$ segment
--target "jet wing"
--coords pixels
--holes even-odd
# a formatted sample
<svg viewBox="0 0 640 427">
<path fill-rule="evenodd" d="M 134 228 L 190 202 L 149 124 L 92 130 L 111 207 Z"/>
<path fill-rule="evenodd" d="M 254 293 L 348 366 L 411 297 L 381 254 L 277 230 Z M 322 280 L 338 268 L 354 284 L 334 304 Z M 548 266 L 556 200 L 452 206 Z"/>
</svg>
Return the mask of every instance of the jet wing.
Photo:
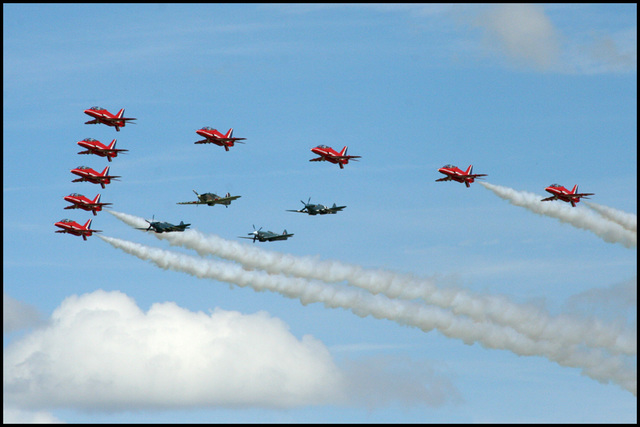
<svg viewBox="0 0 640 427">
<path fill-rule="evenodd" d="M 593 195 L 596 193 L 577 193 L 579 194 L 574 194 L 568 195 L 571 197 L 584 198 L 588 198 L 587 196 Z"/>
<path fill-rule="evenodd" d="M 547 201 L 556 200 L 557 198 L 557 196 L 552 196 L 550 197 L 546 197 L 548 198 L 541 199 L 541 201 Z"/>
<path fill-rule="evenodd" d="M 83 206 L 90 207 L 99 207 L 103 206 L 112 205 L 112 203 L 106 203 L 100 202 L 102 203 L 82 203 Z M 70 209 L 76 207 L 76 208 L 79 206 L 74 204 L 74 205 L 64 208 L 66 209 Z"/>
<path fill-rule="evenodd" d="M 119 118 L 115 118 L 101 117 L 100 119 L 101 121 L 114 122 L 126 121 L 133 120 L 138 120 L 135 118 L 123 118 L 125 117 Z"/>
<path fill-rule="evenodd" d="M 452 178 L 448 176 L 443 178 L 438 179 L 434 180 L 437 182 L 444 181 L 448 181 L 452 180 Z"/>
<path fill-rule="evenodd" d="M 215 204 L 222 204 L 226 202 L 230 202 L 237 199 L 241 197 L 241 196 L 237 195 L 239 196 L 234 196 L 224 197 L 211 201 Z"/>
<path fill-rule="evenodd" d="M 207 204 L 207 202 L 193 201 L 189 201 L 191 202 L 179 202 L 176 204 L 197 204 L 195 205 L 203 204 Z"/>
<path fill-rule="evenodd" d="M 326 159 L 322 156 L 317 158 L 312 159 L 308 160 L 311 162 L 322 161 Z"/>
<path fill-rule="evenodd" d="M 329 213 L 335 213 L 341 211 L 343 211 L 341 210 L 347 207 L 345 206 L 337 206 L 339 207 L 335 207 L 327 208 L 325 211 Z"/>
<path fill-rule="evenodd" d="M 185 231 L 185 229 L 191 224 L 186 224 L 182 225 L 174 225 L 166 228 L 165 227 L 163 231 L 167 232 L 178 231 Z"/>
<path fill-rule="evenodd" d="M 108 149 L 92 148 L 91 150 L 87 150 L 76 153 L 79 154 L 88 154 L 99 153 L 103 154 L 116 153 L 130 151 L 126 149 Z"/>
<path fill-rule="evenodd" d="M 224 142 L 235 142 L 244 143 L 243 140 L 246 140 L 246 138 L 216 138 L 217 141 Z"/>
<path fill-rule="evenodd" d="M 269 241 L 281 240 L 285 240 L 294 235 L 295 234 L 284 234 L 280 235 L 277 235 L 265 238 Z"/>
</svg>

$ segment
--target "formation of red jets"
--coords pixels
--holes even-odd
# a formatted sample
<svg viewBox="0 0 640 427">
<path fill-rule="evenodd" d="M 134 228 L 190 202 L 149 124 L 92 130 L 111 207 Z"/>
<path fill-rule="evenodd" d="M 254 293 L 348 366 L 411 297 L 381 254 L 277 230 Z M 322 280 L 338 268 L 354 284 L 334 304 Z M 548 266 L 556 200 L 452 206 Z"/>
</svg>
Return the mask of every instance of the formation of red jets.
<svg viewBox="0 0 640 427">
<path fill-rule="evenodd" d="M 118 131 L 128 123 L 137 119 L 124 117 L 124 109 L 120 109 L 115 115 L 103 108 L 97 106 L 83 111 L 92 118 L 84 124 L 104 124 L 114 128 Z M 227 151 L 237 143 L 242 143 L 247 138 L 233 137 L 233 127 L 224 134 L 215 129 L 206 125 L 195 132 L 204 139 L 195 142 L 195 144 L 213 144 L 223 147 Z M 326 161 L 337 165 L 342 169 L 352 160 L 356 161 L 362 156 L 347 155 L 347 146 L 343 147 L 339 152 L 326 145 L 319 145 L 310 149 L 317 157 L 310 159 L 310 162 Z M 76 143 L 86 150 L 77 154 L 92 154 L 102 157 L 106 157 L 110 163 L 119 153 L 129 151 L 124 149 L 116 149 L 116 139 L 112 140 L 110 144 L 106 145 L 92 138 L 86 138 Z M 488 175 L 484 174 L 474 174 L 472 164 L 465 171 L 453 165 L 447 164 L 437 170 L 446 176 L 435 181 L 454 181 L 465 184 L 467 188 L 476 180 Z M 86 166 L 80 166 L 70 171 L 79 177 L 71 182 L 89 182 L 101 185 L 102 189 L 113 180 L 117 180 L 121 176 L 109 175 L 109 165 L 100 173 Z M 571 191 L 558 184 L 554 184 L 544 189 L 553 195 L 540 201 L 560 200 L 569 203 L 574 207 L 583 198 L 587 198 L 595 193 L 577 193 L 578 188 L 576 184 Z M 95 215 L 104 207 L 112 203 L 100 203 L 100 193 L 91 199 L 77 193 L 73 193 L 63 198 L 72 204 L 64 209 L 82 209 L 86 211 L 90 211 Z M 68 219 L 64 219 L 54 224 L 61 229 L 56 233 L 67 233 L 80 236 L 85 240 L 95 232 L 102 230 L 91 230 L 91 218 L 83 225 Z"/>
<path fill-rule="evenodd" d="M 103 124 L 112 127 L 119 131 L 121 127 L 125 127 L 126 123 L 137 119 L 124 117 L 124 109 L 120 110 L 116 115 L 101 107 L 91 107 L 83 112 L 94 119 L 84 123 L 87 124 Z M 77 154 L 91 154 L 106 158 L 110 162 L 120 153 L 129 150 L 116 148 L 116 139 L 112 140 L 110 144 L 106 145 L 93 138 L 86 138 L 76 143 L 85 150 Z M 71 170 L 72 174 L 80 177 L 71 182 L 87 182 L 98 184 L 103 188 L 121 176 L 110 175 L 108 166 L 100 173 L 86 166 L 80 166 Z M 106 206 L 112 204 L 100 202 L 101 194 L 97 194 L 92 200 L 79 193 L 71 193 L 63 199 L 71 204 L 63 209 L 80 209 L 92 212 L 94 216 Z M 66 233 L 82 237 L 86 241 L 87 237 L 102 230 L 91 229 L 92 218 L 83 225 L 69 219 L 64 219 L 53 224 L 61 229 L 55 233 Z"/>
</svg>

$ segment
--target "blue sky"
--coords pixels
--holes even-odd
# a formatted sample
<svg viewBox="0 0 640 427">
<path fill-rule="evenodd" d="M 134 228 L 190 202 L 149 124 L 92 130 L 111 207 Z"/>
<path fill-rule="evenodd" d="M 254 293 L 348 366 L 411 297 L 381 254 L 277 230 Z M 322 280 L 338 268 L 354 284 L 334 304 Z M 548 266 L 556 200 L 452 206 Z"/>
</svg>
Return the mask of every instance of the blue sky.
<svg viewBox="0 0 640 427">
<path fill-rule="evenodd" d="M 569 347 L 558 328 L 544 330 L 555 338 L 513 335 L 533 342 L 533 356 L 492 343 L 487 331 L 469 343 L 461 337 L 475 325 L 468 314 L 443 306 L 432 312 L 431 302 L 378 295 L 377 304 L 384 309 L 414 304 L 427 311 L 422 320 L 451 319 L 460 328 L 426 330 L 396 319 L 380 319 L 351 306 L 332 308 L 270 291 L 260 291 L 157 266 L 92 235 L 88 240 L 54 233 L 54 222 L 67 217 L 82 223 L 91 218 L 100 235 L 163 250 L 157 255 L 213 265 L 219 259 L 138 231 L 112 214 L 64 210 L 63 196 L 76 192 L 114 204 L 111 210 L 134 217 L 188 223 L 203 236 L 217 236 L 246 256 L 259 249 L 256 258 L 283 257 L 317 263 L 329 261 L 376 271 L 375 277 L 414 275 L 419 283 L 434 283 L 441 292 L 458 291 L 477 302 L 502 301 L 495 311 L 479 311 L 481 330 L 512 335 L 513 330 L 491 319 L 532 310 L 547 317 L 530 317 L 513 326 L 532 328 L 549 317 L 578 327 L 599 324 L 626 337 L 637 333 L 637 249 L 595 229 L 520 206 L 478 183 L 435 182 L 438 168 L 449 162 L 487 175 L 485 182 L 525 197 L 555 182 L 595 194 L 589 201 L 635 219 L 637 212 L 637 5 L 173 5 L 71 5 L 3 4 L 3 177 L 4 421 L 125 422 L 637 422 L 636 356 L 603 347 L 602 369 L 622 359 L 621 375 L 632 371 L 631 386 L 559 362 L 555 354 Z M 100 171 L 108 164 L 104 158 L 78 155 L 77 142 L 88 136 L 130 150 L 110 162 L 111 173 L 123 177 L 103 190 L 91 183 L 73 183 L 69 170 L 82 164 Z M 95 104 L 138 120 L 119 131 L 100 125 L 85 125 L 83 110 Z M 310 163 L 311 148 L 321 143 L 363 157 L 341 169 L 327 162 Z M 215 145 L 194 145 L 202 125 L 248 139 L 227 152 Z M 229 208 L 176 205 L 194 198 L 192 191 L 242 195 Z M 324 283 L 305 278 L 322 300 L 361 291 L 363 304 L 372 295 L 347 283 Z M 286 242 L 251 244 L 237 238 L 251 232 L 253 226 L 296 234 Z M 347 205 L 343 213 L 314 217 L 288 212 L 310 198 L 312 203 Z M 581 203 L 574 213 L 607 226 L 612 222 Z M 579 356 L 592 349 L 584 344 L 571 348 Z M 611 225 L 635 241 L 637 232 Z M 292 277 L 272 274 L 285 287 Z M 246 264 L 243 273 L 261 273 Z"/>
</svg>

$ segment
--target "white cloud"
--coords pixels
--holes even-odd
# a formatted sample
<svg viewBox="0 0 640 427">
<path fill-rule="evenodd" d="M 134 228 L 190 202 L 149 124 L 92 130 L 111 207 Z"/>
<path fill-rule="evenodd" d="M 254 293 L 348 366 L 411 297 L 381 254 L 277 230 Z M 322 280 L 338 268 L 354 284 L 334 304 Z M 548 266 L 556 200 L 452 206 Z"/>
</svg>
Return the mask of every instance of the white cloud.
<svg viewBox="0 0 640 427">
<path fill-rule="evenodd" d="M 549 69 L 558 63 L 560 55 L 560 46 L 558 32 L 545 14 L 542 6 L 531 4 L 501 4 L 490 9 L 478 17 L 476 24 L 485 29 L 489 38 L 489 43 L 500 50 L 517 63 L 543 70 Z"/>
<path fill-rule="evenodd" d="M 38 411 L 37 412 L 23 411 L 19 409 L 3 406 L 3 424 L 59 424 L 64 422 L 49 413 Z"/>
<path fill-rule="evenodd" d="M 474 14 L 473 25 L 482 29 L 485 35 L 484 44 L 491 51 L 504 57 L 513 64 L 542 71 L 577 74 L 592 74 L 618 72 L 635 72 L 637 68 L 637 32 L 636 27 L 621 29 L 615 32 L 594 29 L 587 34 L 579 30 L 577 26 L 559 26 L 554 24 L 544 6 L 535 4 L 500 4 Z M 555 16 L 560 20 L 571 22 L 576 9 L 571 7 L 555 8 Z"/>
<path fill-rule="evenodd" d="M 9 333 L 25 329 L 36 326 L 42 321 L 40 314 L 35 307 L 29 305 L 19 301 L 11 297 L 5 293 L 3 293 L 3 333 Z"/>
<path fill-rule="evenodd" d="M 87 409 L 114 410 L 145 408 L 173 408 L 197 406 L 239 406 L 290 407 L 325 403 L 339 397 L 339 391 L 343 389 L 342 378 L 325 346 L 311 336 L 294 337 L 283 322 L 263 312 L 248 315 L 233 311 L 216 310 L 212 313 L 192 312 L 169 302 L 155 304 L 145 313 L 126 294 L 99 290 L 89 294 L 68 297 L 53 313 L 50 324 L 11 344 L 4 350 L 4 401 L 22 408 L 37 409 L 64 407 Z"/>
</svg>

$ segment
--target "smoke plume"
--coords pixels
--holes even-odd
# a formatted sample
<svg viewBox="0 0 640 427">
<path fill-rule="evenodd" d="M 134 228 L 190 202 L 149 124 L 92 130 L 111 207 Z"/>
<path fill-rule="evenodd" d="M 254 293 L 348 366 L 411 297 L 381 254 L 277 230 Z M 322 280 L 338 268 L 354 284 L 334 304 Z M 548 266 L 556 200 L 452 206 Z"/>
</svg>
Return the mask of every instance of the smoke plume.
<svg viewBox="0 0 640 427">
<path fill-rule="evenodd" d="M 157 238 L 168 241 L 172 245 L 195 250 L 201 255 L 211 255 L 240 263 L 247 268 L 260 269 L 272 274 L 281 274 L 330 283 L 345 282 L 349 285 L 364 289 L 374 294 L 383 294 L 390 298 L 411 300 L 420 299 L 431 305 L 450 310 L 453 314 L 466 316 L 476 321 L 489 321 L 510 328 L 535 340 L 561 341 L 568 345 L 580 344 L 595 347 L 605 348 L 608 352 L 637 355 L 637 336 L 635 331 L 623 331 L 620 325 L 607 325 L 596 319 L 579 319 L 568 316 L 552 316 L 535 306 L 515 303 L 503 296 L 475 295 L 465 290 L 439 286 L 435 278 L 419 278 L 411 275 L 382 270 L 368 269 L 336 261 L 325 261 L 312 257 L 301 257 L 257 248 L 253 245 L 227 240 L 215 235 L 205 235 L 195 230 L 187 230 L 181 233 L 153 233 Z M 145 221 L 141 218 L 118 212 L 109 212 L 132 227 L 140 227 Z"/>
<path fill-rule="evenodd" d="M 578 228 L 584 229 L 592 232 L 608 243 L 618 243 L 623 245 L 628 248 L 637 248 L 637 232 L 625 228 L 617 222 L 610 221 L 606 217 L 595 215 L 592 211 L 579 207 L 573 207 L 554 202 L 541 202 L 540 196 L 533 193 L 521 191 L 517 191 L 513 189 L 484 182 L 480 182 L 480 184 L 500 197 L 517 206 L 523 207 L 537 214 L 552 217 Z"/>
<path fill-rule="evenodd" d="M 248 271 L 240 265 L 189 256 L 104 236 L 98 237 L 115 247 L 165 269 L 183 272 L 201 278 L 206 278 L 242 286 L 249 286 L 258 291 L 267 290 L 277 292 L 285 296 L 298 299 L 304 304 L 319 302 L 330 308 L 345 308 L 362 317 L 370 316 L 392 320 L 398 323 L 417 327 L 426 332 L 436 329 L 447 337 L 459 339 L 468 344 L 478 343 L 487 348 L 504 349 L 523 356 L 542 356 L 563 366 L 580 368 L 585 375 L 602 382 L 614 382 L 635 395 L 637 389 L 636 368 L 628 363 L 627 359 L 619 355 L 613 356 L 600 349 L 595 350 L 576 345 L 568 345 L 563 341 L 536 340 L 519 333 L 512 328 L 499 325 L 489 321 L 476 321 L 441 308 L 404 300 L 395 300 L 379 295 L 372 295 L 361 291 L 316 281 L 271 274 L 264 271 Z"/>
<path fill-rule="evenodd" d="M 586 205 L 597 212 L 603 217 L 620 225 L 624 228 L 637 234 L 637 215 L 635 214 L 629 213 L 605 206 L 590 202 L 585 202 Z"/>
</svg>

